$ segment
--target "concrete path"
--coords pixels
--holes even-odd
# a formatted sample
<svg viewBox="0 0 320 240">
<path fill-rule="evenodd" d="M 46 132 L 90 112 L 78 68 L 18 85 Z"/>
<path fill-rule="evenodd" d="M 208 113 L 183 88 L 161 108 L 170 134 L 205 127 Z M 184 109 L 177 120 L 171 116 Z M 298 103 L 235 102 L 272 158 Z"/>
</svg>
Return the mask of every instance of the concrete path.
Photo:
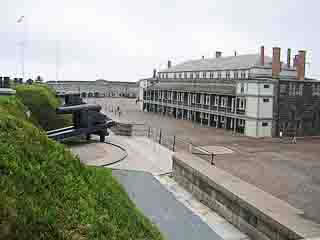
<svg viewBox="0 0 320 240">
<path fill-rule="evenodd" d="M 108 136 L 107 141 L 118 144 L 122 146 L 127 150 L 128 156 L 122 161 L 118 163 L 108 166 L 113 169 L 133 170 L 138 171 L 143 171 L 151 173 L 157 175 L 168 173 L 172 171 L 172 156 L 173 152 L 149 139 L 145 137 L 133 137 L 117 136 L 113 135 L 109 137 Z"/>
<path fill-rule="evenodd" d="M 136 205 L 152 222 L 158 226 L 160 230 L 168 240 L 200 240 L 218 240 L 222 239 L 205 223 L 200 218 L 178 201 L 177 201 L 173 195 L 169 192 L 149 173 L 120 170 L 113 170 L 113 174 L 124 187 L 127 192 Z"/>
<path fill-rule="evenodd" d="M 121 159 L 122 159 L 126 156 L 126 152 L 116 146 L 110 145 L 112 144 L 100 143 L 97 139 L 97 142 L 91 142 L 86 144 L 82 144 L 70 146 L 70 150 L 76 155 L 79 157 L 81 162 L 87 165 L 96 166 L 103 166 L 117 162 Z"/>
<path fill-rule="evenodd" d="M 174 195 L 176 199 L 189 209 L 211 228 L 215 233 L 225 240 L 248 240 L 249 238 L 248 236 L 240 231 L 222 217 L 203 204 L 193 197 L 190 193 L 185 190 L 175 182 L 173 178 L 168 175 L 162 176 L 154 176 L 168 191 Z"/>
</svg>

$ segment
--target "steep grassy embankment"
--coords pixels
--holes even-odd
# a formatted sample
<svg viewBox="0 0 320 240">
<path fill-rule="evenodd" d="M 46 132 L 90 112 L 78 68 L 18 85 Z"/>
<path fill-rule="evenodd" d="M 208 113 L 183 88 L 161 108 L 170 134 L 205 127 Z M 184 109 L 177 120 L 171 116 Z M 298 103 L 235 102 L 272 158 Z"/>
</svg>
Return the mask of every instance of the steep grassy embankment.
<svg viewBox="0 0 320 240">
<path fill-rule="evenodd" d="M 40 127 L 45 130 L 50 130 L 64 127 L 71 124 L 71 116 L 65 115 L 56 115 L 55 109 L 60 105 L 60 101 L 55 97 L 55 93 L 49 88 L 45 86 L 33 85 L 20 85 L 16 87 L 17 96 L 21 101 L 31 112 L 31 116 L 30 121 L 38 127 Z"/>
<path fill-rule="evenodd" d="M 44 131 L 34 126 L 27 118 L 25 112 L 26 108 L 19 99 L 28 104 L 28 108 L 37 110 L 37 106 L 42 106 L 42 104 L 33 102 L 24 91 L 32 91 L 32 96 L 36 95 L 36 89 L 21 87 L 18 91 L 18 97 L 0 97 L 0 239 L 121 239 L 125 240 L 132 239 L 162 239 L 161 235 L 155 226 L 138 211 L 121 186 L 112 176 L 110 170 L 102 168 L 89 168 L 84 166 L 62 145 L 47 138 Z M 48 101 L 47 95 L 39 94 L 35 101 Z M 42 122 L 38 115 L 33 112 L 33 121 Z"/>
</svg>

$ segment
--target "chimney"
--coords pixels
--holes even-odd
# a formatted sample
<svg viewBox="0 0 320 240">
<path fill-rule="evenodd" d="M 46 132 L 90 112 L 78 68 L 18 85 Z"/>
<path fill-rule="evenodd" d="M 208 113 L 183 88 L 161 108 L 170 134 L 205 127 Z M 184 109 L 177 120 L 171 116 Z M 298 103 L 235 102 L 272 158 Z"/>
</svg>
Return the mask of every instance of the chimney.
<svg viewBox="0 0 320 240">
<path fill-rule="evenodd" d="M 290 68 L 291 66 L 291 50 L 292 49 L 288 48 L 287 53 L 287 67 Z"/>
<path fill-rule="evenodd" d="M 216 51 L 216 58 L 220 58 L 222 56 L 222 52 L 220 51 Z"/>
<path fill-rule="evenodd" d="M 298 64 L 299 55 L 295 55 L 294 57 L 293 66 L 295 68 L 297 68 Z"/>
<path fill-rule="evenodd" d="M 153 78 L 156 78 L 157 72 L 157 70 L 155 69 L 153 69 Z"/>
<path fill-rule="evenodd" d="M 281 70 L 281 66 L 280 57 L 281 49 L 278 47 L 274 47 L 273 49 L 272 66 L 272 78 L 278 78 Z"/>
<path fill-rule="evenodd" d="M 265 57 L 264 50 L 264 46 L 261 46 L 260 51 L 260 63 L 263 67 L 264 65 L 264 55 Z"/>
<path fill-rule="evenodd" d="M 168 68 L 171 68 L 171 62 L 172 61 L 168 60 Z"/>
<path fill-rule="evenodd" d="M 202 56 L 202 60 L 203 59 L 206 57 Z"/>
<path fill-rule="evenodd" d="M 234 56 L 237 56 L 237 51 L 234 51 Z"/>
<path fill-rule="evenodd" d="M 297 70 L 297 79 L 300 80 L 304 80 L 305 78 L 305 65 L 306 51 L 300 50 L 299 53 L 298 57 Z"/>
</svg>

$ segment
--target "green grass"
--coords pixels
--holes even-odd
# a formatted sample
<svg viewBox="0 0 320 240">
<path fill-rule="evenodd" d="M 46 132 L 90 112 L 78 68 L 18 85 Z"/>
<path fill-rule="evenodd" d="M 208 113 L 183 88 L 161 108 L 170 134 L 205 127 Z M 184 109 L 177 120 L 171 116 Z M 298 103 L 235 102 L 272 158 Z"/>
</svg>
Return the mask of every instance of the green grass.
<svg viewBox="0 0 320 240">
<path fill-rule="evenodd" d="M 43 85 L 33 84 L 35 85 L 20 85 L 16 87 L 17 96 L 26 107 L 31 111 L 31 115 L 30 119 L 36 126 L 40 127 L 45 130 L 50 130 L 64 127 L 72 124 L 71 117 L 70 115 L 57 115 L 55 109 L 60 105 L 60 101 L 55 97 L 55 93 L 49 88 Z"/>
<path fill-rule="evenodd" d="M 37 105 L 28 99 L 22 99 L 27 96 L 22 94 L 17 97 L 0 97 L 0 239 L 86 239 L 112 239 L 116 240 L 141 239 L 162 239 L 160 232 L 147 218 L 143 216 L 130 199 L 122 187 L 112 176 L 110 170 L 103 168 L 86 167 L 81 164 L 78 158 L 74 157 L 65 146 L 47 138 L 45 132 L 30 122 L 25 114 L 26 109 L 21 102 L 29 102 L 28 107 Z M 37 117 L 32 121 L 38 121 Z"/>
</svg>

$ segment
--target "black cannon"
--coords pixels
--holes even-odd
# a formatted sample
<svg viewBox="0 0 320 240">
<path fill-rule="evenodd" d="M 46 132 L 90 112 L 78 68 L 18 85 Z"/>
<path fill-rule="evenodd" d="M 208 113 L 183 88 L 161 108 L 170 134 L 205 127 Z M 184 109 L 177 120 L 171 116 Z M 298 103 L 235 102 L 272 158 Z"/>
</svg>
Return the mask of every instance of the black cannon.
<svg viewBox="0 0 320 240">
<path fill-rule="evenodd" d="M 89 140 L 92 134 L 100 136 L 100 142 L 105 142 L 105 136 L 109 136 L 108 129 L 114 125 L 113 120 L 109 118 L 105 115 L 101 113 L 101 106 L 96 104 L 86 104 L 84 103 L 76 105 L 71 105 L 71 102 L 68 102 L 66 98 L 67 103 L 63 106 L 56 109 L 57 114 L 73 114 L 73 126 L 65 128 L 48 131 L 47 134 L 49 138 L 60 141 L 64 139 L 76 136 L 85 135 L 87 140 Z M 75 102 L 78 102 L 78 98 Z"/>
</svg>

